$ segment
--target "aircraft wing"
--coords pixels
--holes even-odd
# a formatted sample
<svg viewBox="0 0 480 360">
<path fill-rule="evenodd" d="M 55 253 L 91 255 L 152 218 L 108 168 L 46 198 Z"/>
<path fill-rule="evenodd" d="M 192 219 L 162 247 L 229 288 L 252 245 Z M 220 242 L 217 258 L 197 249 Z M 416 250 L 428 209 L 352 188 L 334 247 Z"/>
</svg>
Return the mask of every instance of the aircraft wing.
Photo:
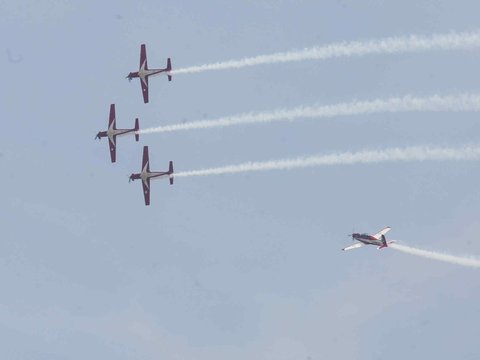
<svg viewBox="0 0 480 360">
<path fill-rule="evenodd" d="M 144 77 L 140 77 L 140 81 L 142 89 L 143 99 L 144 99 L 144 103 L 148 103 L 149 101 L 148 82 L 148 77 L 146 76 Z"/>
<path fill-rule="evenodd" d="M 111 160 L 112 163 L 115 163 L 116 161 L 116 136 L 113 136 L 111 139 L 109 136 L 108 141 L 109 139 L 109 145 Z"/>
<path fill-rule="evenodd" d="M 365 246 L 365 244 L 358 242 L 360 243 L 356 243 L 350 246 L 348 246 L 342 249 L 344 251 L 352 250 L 355 249 Z"/>
<path fill-rule="evenodd" d="M 146 48 L 145 44 L 142 44 L 141 46 L 140 57 L 140 61 L 139 68 L 142 69 L 148 69 L 147 62 Z"/>
<path fill-rule="evenodd" d="M 382 235 L 384 235 L 390 231 L 392 229 L 389 227 L 387 227 L 383 229 L 377 233 L 372 236 L 376 238 L 376 239 L 380 239 Z"/>
<path fill-rule="evenodd" d="M 150 172 L 149 163 L 149 159 L 148 146 L 144 146 L 143 152 L 142 163 L 142 171 Z"/>
<path fill-rule="evenodd" d="M 116 119 L 115 108 L 115 104 L 111 104 L 110 108 L 109 119 L 108 128 L 116 129 Z"/>
<path fill-rule="evenodd" d="M 145 204 L 146 206 L 150 205 L 150 179 L 145 179 L 147 180 L 142 181 L 142 185 L 143 189 Z"/>
</svg>

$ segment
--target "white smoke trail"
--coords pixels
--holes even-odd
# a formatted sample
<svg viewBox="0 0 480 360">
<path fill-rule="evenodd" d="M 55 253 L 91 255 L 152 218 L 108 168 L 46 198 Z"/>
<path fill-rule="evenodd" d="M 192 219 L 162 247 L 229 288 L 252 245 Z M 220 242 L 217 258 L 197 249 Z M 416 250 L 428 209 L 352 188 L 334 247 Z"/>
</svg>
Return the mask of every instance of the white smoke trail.
<svg viewBox="0 0 480 360">
<path fill-rule="evenodd" d="M 419 147 L 393 148 L 384 150 L 338 153 L 331 154 L 262 162 L 248 162 L 243 164 L 181 172 L 175 174 L 175 177 L 206 176 L 210 175 L 233 174 L 246 172 L 276 170 L 287 170 L 310 167 L 338 165 L 383 163 L 391 162 L 428 161 L 455 160 L 480 160 L 480 146 L 469 146 L 458 148 L 441 148 L 437 147 L 417 146 Z"/>
<path fill-rule="evenodd" d="M 178 131 L 182 130 L 203 129 L 257 123 L 267 123 L 277 121 L 291 121 L 301 118 L 328 118 L 340 116 L 368 114 L 386 112 L 439 111 L 480 111 L 480 94 L 473 94 L 462 94 L 441 96 L 435 95 L 428 97 L 416 97 L 409 95 L 402 97 L 389 98 L 384 100 L 378 99 L 370 101 L 357 101 L 319 106 L 303 106 L 288 110 L 283 109 L 267 112 L 253 113 L 249 113 L 225 117 L 217 119 L 190 122 L 156 127 L 140 130 L 139 133 L 143 134 Z"/>
<path fill-rule="evenodd" d="M 374 40 L 336 43 L 324 46 L 308 48 L 302 50 L 276 53 L 272 54 L 245 58 L 238 60 L 232 60 L 177 69 L 172 71 L 173 74 L 180 74 L 195 73 L 214 70 L 235 69 L 251 66 L 288 62 L 308 60 L 320 60 L 332 58 L 358 56 L 373 54 L 390 54 L 410 52 L 417 52 L 433 50 L 446 50 L 469 49 L 480 46 L 480 31 L 471 31 L 469 32 L 453 32 L 446 34 L 434 34 L 429 36 L 409 35 L 411 36 L 392 37 Z"/>
<path fill-rule="evenodd" d="M 391 243 L 389 247 L 399 251 L 413 255 L 424 257 L 430 259 L 437 260 L 459 265 L 471 267 L 480 268 L 480 260 L 475 258 L 467 257 L 463 257 L 455 256 L 443 253 L 436 252 L 420 249 L 404 245 L 402 245 L 395 243 Z"/>
</svg>

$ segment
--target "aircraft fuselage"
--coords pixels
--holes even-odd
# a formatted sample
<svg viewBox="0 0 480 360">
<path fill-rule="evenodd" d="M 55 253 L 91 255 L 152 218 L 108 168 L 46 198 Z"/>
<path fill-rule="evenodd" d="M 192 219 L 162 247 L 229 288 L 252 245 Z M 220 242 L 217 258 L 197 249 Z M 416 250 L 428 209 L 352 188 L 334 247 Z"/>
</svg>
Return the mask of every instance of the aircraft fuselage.
<svg viewBox="0 0 480 360">
<path fill-rule="evenodd" d="M 136 131 L 136 129 L 135 128 L 131 129 L 116 129 L 110 128 L 106 131 L 100 131 L 97 135 L 96 137 L 100 139 L 100 138 L 107 137 L 111 140 L 113 141 L 113 138 L 116 137 L 125 135 Z"/>
<path fill-rule="evenodd" d="M 382 240 L 381 239 L 377 239 L 374 237 L 368 234 L 362 234 L 354 233 L 356 234 L 352 234 L 353 239 L 368 245 L 373 245 L 382 246 L 383 244 Z"/>
<path fill-rule="evenodd" d="M 128 134 L 132 132 L 135 132 L 135 129 L 109 129 L 106 131 L 106 135 L 111 139 L 115 136 L 122 136 Z"/>
<path fill-rule="evenodd" d="M 168 172 L 144 172 L 140 173 L 140 180 L 141 178 L 144 182 L 145 181 L 148 179 L 152 180 L 164 176 L 168 176 L 171 174 Z"/>
<path fill-rule="evenodd" d="M 153 77 L 161 74 L 166 75 L 166 76 L 171 75 L 171 71 L 167 70 L 166 68 L 162 69 L 146 69 L 140 68 L 138 72 L 132 72 L 126 77 L 129 79 L 137 78 L 144 79 L 148 77 Z"/>
<path fill-rule="evenodd" d="M 140 77 L 142 78 L 155 76 L 164 73 L 164 75 L 169 75 L 171 74 L 169 70 L 168 72 L 167 69 L 139 69 L 138 73 L 138 77 Z"/>
</svg>

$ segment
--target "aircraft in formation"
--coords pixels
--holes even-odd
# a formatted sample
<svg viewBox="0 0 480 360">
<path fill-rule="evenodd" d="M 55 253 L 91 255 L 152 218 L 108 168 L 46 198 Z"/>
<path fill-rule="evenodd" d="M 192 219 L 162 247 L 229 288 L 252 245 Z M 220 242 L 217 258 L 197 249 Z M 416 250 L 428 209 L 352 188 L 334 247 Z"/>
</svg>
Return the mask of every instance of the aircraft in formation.
<svg viewBox="0 0 480 360">
<path fill-rule="evenodd" d="M 140 63 L 138 72 L 130 72 L 127 78 L 130 82 L 134 78 L 139 78 L 141 85 L 144 103 L 149 103 L 149 94 L 148 79 L 154 76 L 163 74 L 167 76 L 169 82 L 172 80 L 172 72 L 171 59 L 167 58 L 167 67 L 163 69 L 148 69 L 146 47 L 143 43 L 140 48 Z M 134 128 L 128 129 L 117 129 L 116 124 L 116 117 L 115 104 L 111 104 L 108 123 L 108 129 L 104 131 L 99 131 L 94 138 L 100 140 L 104 137 L 108 137 L 111 162 L 116 163 L 116 140 L 118 136 L 126 135 L 130 133 L 134 134 L 136 142 L 139 142 L 139 121 L 136 117 Z M 144 146 L 141 172 L 131 174 L 129 178 L 129 182 L 134 180 L 141 179 L 143 189 L 145 205 L 150 205 L 150 183 L 151 179 L 155 179 L 163 177 L 168 177 L 171 185 L 173 184 L 173 162 L 169 161 L 169 169 L 165 172 L 151 172 L 149 166 L 149 161 L 148 146 Z"/>
<path fill-rule="evenodd" d="M 144 102 L 145 103 L 149 103 L 149 84 L 148 82 L 149 78 L 158 75 L 167 75 L 168 81 L 172 81 L 172 76 L 171 72 L 172 68 L 170 58 L 167 59 L 167 67 L 163 69 L 149 69 L 147 63 L 146 46 L 142 43 L 140 51 L 140 61 L 139 70 L 136 72 L 130 72 L 126 78 L 130 81 L 134 78 L 140 78 L 140 80 Z"/>
<path fill-rule="evenodd" d="M 149 159 L 148 146 L 144 146 L 143 151 L 142 165 L 140 173 L 132 173 L 129 178 L 129 182 L 137 179 L 142 180 L 142 184 L 145 204 L 146 206 L 150 205 L 150 185 L 151 179 L 158 179 L 162 177 L 168 177 L 169 179 L 170 185 L 173 185 L 174 178 L 173 177 L 174 170 L 173 169 L 173 161 L 169 161 L 169 167 L 168 171 L 164 172 L 151 172 L 149 165 Z"/>
<path fill-rule="evenodd" d="M 139 127 L 139 123 L 138 118 L 135 119 L 135 123 L 134 128 L 130 129 L 116 129 L 116 119 L 115 104 L 111 104 L 110 109 L 108 125 L 108 129 L 106 131 L 102 131 L 98 132 L 95 138 L 99 140 L 104 137 L 108 137 L 111 161 L 112 163 L 116 163 L 116 137 L 126 135 L 130 133 L 133 133 L 137 142 L 139 141 L 139 133 L 138 135 Z"/>
<path fill-rule="evenodd" d="M 150 170 L 148 146 L 144 146 L 143 151 L 142 165 L 140 173 L 132 173 L 129 177 L 129 181 L 142 180 L 142 185 L 145 205 L 150 206 L 150 190 L 151 180 L 168 177 L 170 185 L 173 185 L 174 179 L 173 161 L 170 161 L 168 171 L 162 172 L 151 172 Z M 148 79 L 153 76 L 163 74 L 167 76 L 169 82 L 173 79 L 171 73 L 172 67 L 170 58 L 167 59 L 167 67 L 163 69 L 149 69 L 147 63 L 146 46 L 142 43 L 140 51 L 140 64 L 138 72 L 130 72 L 127 77 L 130 81 L 134 78 L 139 78 L 141 85 L 144 103 L 149 103 L 149 96 Z M 100 139 L 108 136 L 111 162 L 116 163 L 116 138 L 130 133 L 134 134 L 136 141 L 139 141 L 139 122 L 137 117 L 135 120 L 135 126 L 131 129 L 116 129 L 116 122 L 115 104 L 111 104 L 109 116 L 108 127 L 107 131 L 101 131 L 96 135 L 95 139 Z M 346 251 L 362 247 L 366 245 L 374 245 L 381 249 L 388 247 L 394 240 L 387 241 L 384 235 L 392 229 L 387 227 L 373 235 L 356 233 L 349 234 L 356 243 L 341 250 Z"/>
<path fill-rule="evenodd" d="M 380 249 L 387 248 L 389 244 L 394 243 L 394 240 L 387 241 L 384 235 L 392 229 L 389 227 L 387 227 L 372 235 L 364 233 L 363 234 L 359 233 L 353 233 L 348 235 L 353 240 L 358 242 L 350 246 L 348 246 L 342 249 L 344 251 L 355 249 L 362 247 L 366 245 L 373 245 Z"/>
</svg>

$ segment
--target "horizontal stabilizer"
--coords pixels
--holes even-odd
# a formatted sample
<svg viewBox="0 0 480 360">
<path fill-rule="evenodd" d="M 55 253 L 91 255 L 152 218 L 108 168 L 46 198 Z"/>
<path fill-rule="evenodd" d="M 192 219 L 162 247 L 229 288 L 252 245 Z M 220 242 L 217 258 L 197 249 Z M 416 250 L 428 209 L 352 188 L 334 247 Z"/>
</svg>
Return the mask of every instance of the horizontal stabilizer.
<svg viewBox="0 0 480 360">
<path fill-rule="evenodd" d="M 171 60 L 169 57 L 167 60 L 167 66 L 166 71 L 169 72 L 172 70 Z M 167 73 L 168 81 L 172 81 L 172 75 L 168 74 Z"/>
<path fill-rule="evenodd" d="M 139 121 L 137 117 L 135 120 L 135 129 L 134 127 L 135 133 L 135 139 L 138 143 L 139 139 Z"/>
</svg>

